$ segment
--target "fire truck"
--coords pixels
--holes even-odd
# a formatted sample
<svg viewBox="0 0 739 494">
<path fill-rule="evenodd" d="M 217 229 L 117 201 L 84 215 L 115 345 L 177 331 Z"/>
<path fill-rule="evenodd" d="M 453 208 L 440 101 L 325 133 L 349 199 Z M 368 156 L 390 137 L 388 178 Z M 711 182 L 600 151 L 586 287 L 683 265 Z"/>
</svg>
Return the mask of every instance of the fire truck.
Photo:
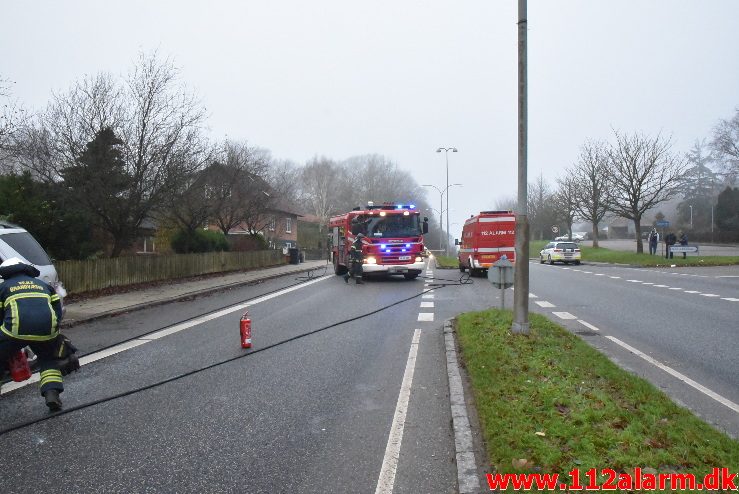
<svg viewBox="0 0 739 494">
<path fill-rule="evenodd" d="M 458 253 L 459 268 L 462 273 L 469 268 L 471 275 L 480 274 L 487 270 L 492 264 L 504 255 L 511 261 L 515 263 L 515 217 L 513 211 L 483 211 L 468 219 L 464 224 L 461 241 L 456 242 L 460 247 Z"/>
<path fill-rule="evenodd" d="M 375 205 L 371 201 L 365 208 L 357 207 L 349 212 L 330 218 L 329 226 L 331 249 L 331 257 L 336 275 L 345 274 L 349 267 L 349 251 L 358 234 L 362 233 L 363 270 L 364 274 L 402 275 L 409 280 L 416 278 L 424 268 L 424 246 L 423 235 L 428 232 L 428 218 L 421 218 L 420 213 L 413 204 L 408 205 L 391 203 Z"/>
</svg>

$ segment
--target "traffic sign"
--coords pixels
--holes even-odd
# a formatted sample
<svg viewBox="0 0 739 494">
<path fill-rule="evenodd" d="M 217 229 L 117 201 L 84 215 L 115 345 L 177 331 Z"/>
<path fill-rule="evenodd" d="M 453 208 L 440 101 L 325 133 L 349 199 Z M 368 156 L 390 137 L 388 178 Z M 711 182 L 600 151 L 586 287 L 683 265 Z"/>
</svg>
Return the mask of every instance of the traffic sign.
<svg viewBox="0 0 739 494">
<path fill-rule="evenodd" d="M 670 246 L 670 252 L 677 253 L 699 253 L 699 246 L 695 245 L 687 245 L 683 246 L 679 245 Z"/>
<path fill-rule="evenodd" d="M 655 225 L 660 228 L 665 228 L 669 227 L 670 223 L 669 221 L 665 220 L 659 220 L 655 222 Z"/>
<path fill-rule="evenodd" d="M 514 265 L 506 258 L 508 257 L 504 255 L 488 269 L 488 280 L 497 288 L 505 289 L 514 285 Z"/>
<path fill-rule="evenodd" d="M 557 233 L 559 232 L 559 228 L 556 226 L 552 226 L 551 231 L 552 229 L 552 232 L 556 234 Z"/>
</svg>

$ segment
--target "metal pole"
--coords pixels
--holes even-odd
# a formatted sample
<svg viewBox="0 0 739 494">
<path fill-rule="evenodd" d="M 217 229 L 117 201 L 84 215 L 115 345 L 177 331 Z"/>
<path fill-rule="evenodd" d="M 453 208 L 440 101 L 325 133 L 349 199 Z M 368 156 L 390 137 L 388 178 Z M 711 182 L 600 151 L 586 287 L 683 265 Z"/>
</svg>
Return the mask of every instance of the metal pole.
<svg viewBox="0 0 739 494">
<path fill-rule="evenodd" d="M 516 215 L 516 267 L 514 275 L 514 318 L 511 330 L 514 333 L 529 334 L 528 308 L 529 302 L 529 234 L 527 208 L 527 44 L 527 0 L 519 0 L 518 5 L 518 115 L 518 199 Z"/>
<path fill-rule="evenodd" d="M 439 245 L 439 251 L 441 252 L 443 249 L 442 234 L 443 236 L 443 195 L 440 190 L 440 207 L 439 211 L 440 215 L 440 219 L 439 228 L 440 228 L 439 239 L 440 244 Z"/>
<path fill-rule="evenodd" d="M 449 182 L 448 159 L 448 150 L 445 150 L 446 164 L 446 187 L 445 191 L 447 196 L 446 207 L 447 228 L 446 229 L 446 242 L 445 240 L 446 248 L 446 255 L 450 257 L 449 246 L 449 192 L 448 194 L 449 186 Z"/>
</svg>

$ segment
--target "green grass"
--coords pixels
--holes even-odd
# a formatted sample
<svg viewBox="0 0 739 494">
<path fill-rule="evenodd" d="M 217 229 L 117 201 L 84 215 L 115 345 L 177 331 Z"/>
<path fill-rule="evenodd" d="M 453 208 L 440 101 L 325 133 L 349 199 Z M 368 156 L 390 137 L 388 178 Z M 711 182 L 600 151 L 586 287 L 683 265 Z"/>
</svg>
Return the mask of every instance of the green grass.
<svg viewBox="0 0 739 494">
<path fill-rule="evenodd" d="M 443 256 L 439 255 L 435 256 L 437 267 L 441 269 L 458 269 L 459 265 L 458 258 L 449 256 Z"/>
<path fill-rule="evenodd" d="M 662 267 L 674 265 L 679 266 L 711 266 L 734 265 L 739 264 L 739 256 L 704 256 L 689 254 L 686 259 L 682 259 L 682 254 L 677 253 L 673 259 L 666 259 L 661 255 L 638 254 L 634 252 L 612 250 L 601 247 L 597 248 L 581 246 L 582 258 L 584 262 L 590 261 L 595 262 L 616 263 L 641 266 Z M 549 241 L 530 241 L 529 258 L 538 258 L 540 252 Z"/>
<path fill-rule="evenodd" d="M 573 469 L 609 468 L 624 472 L 633 467 L 652 468 L 663 474 L 670 472 L 704 474 L 714 467 L 727 467 L 734 472 L 739 471 L 739 443 L 714 429 L 671 401 L 666 395 L 644 380 L 621 369 L 580 339 L 542 316 L 531 313 L 531 333 L 528 337 L 509 333 L 512 317 L 510 311 L 493 310 L 463 314 L 457 320 L 457 330 L 463 361 L 470 378 L 492 470 L 499 473 L 541 472 L 563 474 Z M 513 466 L 513 460 L 526 459 L 525 465 Z"/>
</svg>

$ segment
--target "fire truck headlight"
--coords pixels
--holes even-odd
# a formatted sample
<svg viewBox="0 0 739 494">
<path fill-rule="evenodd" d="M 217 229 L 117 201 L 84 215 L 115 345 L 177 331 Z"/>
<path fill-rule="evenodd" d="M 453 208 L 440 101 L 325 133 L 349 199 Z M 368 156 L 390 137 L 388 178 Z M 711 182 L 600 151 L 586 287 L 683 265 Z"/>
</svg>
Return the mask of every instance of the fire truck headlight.
<svg viewBox="0 0 739 494">
<path fill-rule="evenodd" d="M 423 262 L 423 258 L 418 256 L 415 258 L 415 262 L 418 263 Z"/>
<path fill-rule="evenodd" d="M 371 256 L 369 257 L 367 257 L 365 261 L 367 265 L 368 264 L 376 264 L 376 258 Z"/>
</svg>

